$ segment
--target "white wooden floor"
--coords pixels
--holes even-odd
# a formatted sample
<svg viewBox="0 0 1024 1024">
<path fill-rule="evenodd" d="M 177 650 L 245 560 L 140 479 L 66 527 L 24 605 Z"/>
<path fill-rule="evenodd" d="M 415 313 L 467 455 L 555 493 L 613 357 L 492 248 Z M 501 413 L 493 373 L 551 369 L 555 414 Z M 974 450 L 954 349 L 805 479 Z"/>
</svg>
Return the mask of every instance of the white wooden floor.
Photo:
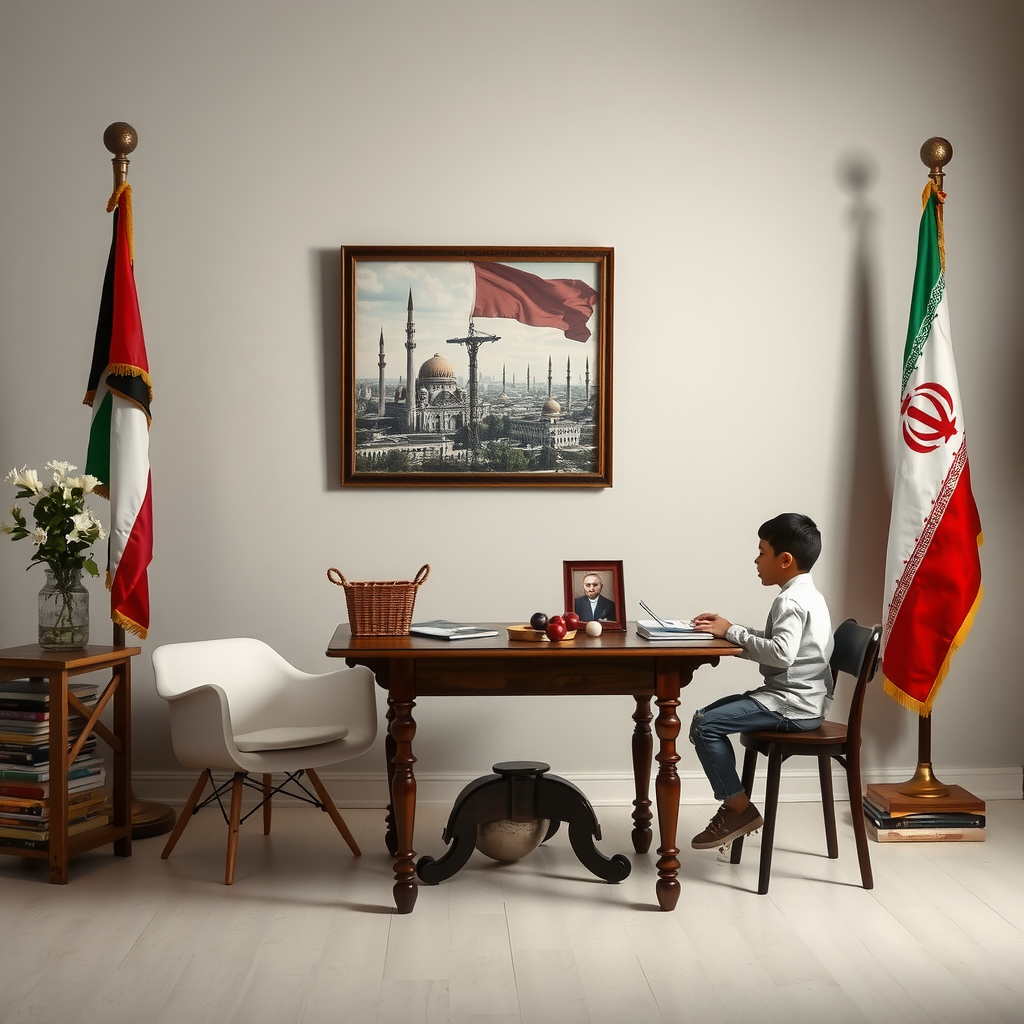
<svg viewBox="0 0 1024 1024">
<path fill-rule="evenodd" d="M 840 860 L 826 860 L 818 804 L 785 804 L 778 828 L 771 893 L 755 895 L 759 836 L 752 837 L 739 868 L 687 848 L 714 808 L 681 807 L 682 893 L 675 913 L 660 913 L 654 900 L 655 856 L 632 856 L 633 874 L 617 886 L 593 878 L 574 858 L 564 832 L 518 864 L 499 866 L 477 853 L 458 875 L 436 887 L 422 887 L 412 916 L 393 913 L 391 861 L 382 850 L 383 811 L 345 811 L 365 855 L 353 860 L 326 815 L 308 808 L 276 809 L 274 834 L 266 839 L 256 815 L 242 829 L 236 884 L 222 886 L 225 827 L 213 808 L 193 819 L 169 862 L 158 859 L 165 837 L 139 841 L 130 860 L 100 850 L 74 860 L 69 886 L 49 886 L 42 864 L 0 857 L 0 1021 L 97 1024 L 450 1022 L 508 1024 L 687 1022 L 745 1024 L 890 1022 L 1016 1024 L 1024 1020 L 1024 801 L 989 803 L 987 842 L 980 844 L 871 845 L 877 887 L 869 893 L 859 887 L 851 829 L 843 822 Z M 627 808 L 599 808 L 606 854 L 631 851 Z M 417 851 L 441 856 L 444 810 L 419 808 Z"/>
</svg>

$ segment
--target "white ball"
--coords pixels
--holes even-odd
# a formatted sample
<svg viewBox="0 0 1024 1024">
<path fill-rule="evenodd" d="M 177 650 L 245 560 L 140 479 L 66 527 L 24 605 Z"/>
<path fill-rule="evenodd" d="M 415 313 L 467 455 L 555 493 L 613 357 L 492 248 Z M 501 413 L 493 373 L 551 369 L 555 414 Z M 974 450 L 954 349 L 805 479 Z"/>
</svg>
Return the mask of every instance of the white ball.
<svg viewBox="0 0 1024 1024">
<path fill-rule="evenodd" d="M 601 635 L 602 629 L 600 622 L 594 620 L 586 623 L 585 631 L 588 636 L 593 637 L 597 637 Z"/>
</svg>

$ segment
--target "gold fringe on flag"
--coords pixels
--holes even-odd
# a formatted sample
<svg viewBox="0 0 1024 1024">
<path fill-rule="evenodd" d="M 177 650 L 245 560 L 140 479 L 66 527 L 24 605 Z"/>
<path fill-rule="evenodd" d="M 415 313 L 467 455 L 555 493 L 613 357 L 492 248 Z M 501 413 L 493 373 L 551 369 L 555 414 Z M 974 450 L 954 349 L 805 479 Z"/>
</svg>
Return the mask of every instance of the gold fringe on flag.
<svg viewBox="0 0 1024 1024">
<path fill-rule="evenodd" d="M 923 192 L 922 199 L 922 208 L 925 208 L 932 193 L 936 195 L 937 205 L 936 213 L 940 262 L 943 273 L 945 273 L 946 259 L 944 241 L 944 229 L 943 206 L 947 194 L 938 188 L 930 179 Z"/>
<path fill-rule="evenodd" d="M 935 680 L 925 701 L 921 702 L 908 694 L 884 676 L 884 659 L 883 663 L 883 691 L 908 710 L 916 712 L 922 717 L 929 717 L 942 684 L 947 676 L 953 656 L 960 649 L 972 627 L 983 596 L 983 588 L 979 586 L 978 594 L 973 605 L 952 642 Z M 979 546 L 981 540 L 979 534 Z"/>
<path fill-rule="evenodd" d="M 132 203 L 132 193 L 131 186 L 126 182 L 117 187 L 111 195 L 106 208 L 108 213 L 112 212 L 117 205 L 121 192 L 125 193 L 125 226 L 130 262 L 134 265 L 133 228 Z"/>
</svg>

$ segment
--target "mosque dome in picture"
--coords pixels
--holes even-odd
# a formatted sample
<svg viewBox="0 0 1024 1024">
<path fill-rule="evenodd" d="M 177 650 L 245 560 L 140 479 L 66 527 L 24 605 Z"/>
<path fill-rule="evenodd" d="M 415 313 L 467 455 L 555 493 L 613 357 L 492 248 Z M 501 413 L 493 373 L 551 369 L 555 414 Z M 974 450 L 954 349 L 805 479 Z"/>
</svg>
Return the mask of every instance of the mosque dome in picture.
<svg viewBox="0 0 1024 1024">
<path fill-rule="evenodd" d="M 418 375 L 418 381 L 422 384 L 428 381 L 447 382 L 454 383 L 456 379 L 456 373 L 451 363 L 436 353 L 433 357 L 427 360 L 421 365 Z"/>
</svg>

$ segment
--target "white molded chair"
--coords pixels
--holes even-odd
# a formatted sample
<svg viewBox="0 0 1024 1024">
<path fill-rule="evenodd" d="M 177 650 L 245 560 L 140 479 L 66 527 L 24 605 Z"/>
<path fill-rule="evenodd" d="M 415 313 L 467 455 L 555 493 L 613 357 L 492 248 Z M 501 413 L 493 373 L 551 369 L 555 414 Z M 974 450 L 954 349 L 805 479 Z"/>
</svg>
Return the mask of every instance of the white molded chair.
<svg viewBox="0 0 1024 1024">
<path fill-rule="evenodd" d="M 291 784 L 294 788 L 286 792 L 326 810 L 355 856 L 361 855 L 358 845 L 314 769 L 358 757 L 373 745 L 378 730 L 373 673 L 365 667 L 343 668 L 323 674 L 308 674 L 293 667 L 267 644 L 255 639 L 237 638 L 164 645 L 152 654 L 157 693 L 169 703 L 173 747 L 179 762 L 203 770 L 160 856 L 168 858 L 194 812 L 215 800 L 224 812 L 221 795 L 231 789 L 225 884 L 233 884 L 244 785 L 261 790 L 265 835 L 270 833 L 272 796 Z M 232 780 L 216 785 L 212 771 L 232 771 Z M 278 786 L 273 786 L 273 773 L 283 773 L 288 777 Z M 208 780 L 214 793 L 199 804 Z M 316 796 L 302 784 L 303 773 L 313 786 Z M 260 785 L 248 779 L 250 773 L 262 775 Z"/>
</svg>

